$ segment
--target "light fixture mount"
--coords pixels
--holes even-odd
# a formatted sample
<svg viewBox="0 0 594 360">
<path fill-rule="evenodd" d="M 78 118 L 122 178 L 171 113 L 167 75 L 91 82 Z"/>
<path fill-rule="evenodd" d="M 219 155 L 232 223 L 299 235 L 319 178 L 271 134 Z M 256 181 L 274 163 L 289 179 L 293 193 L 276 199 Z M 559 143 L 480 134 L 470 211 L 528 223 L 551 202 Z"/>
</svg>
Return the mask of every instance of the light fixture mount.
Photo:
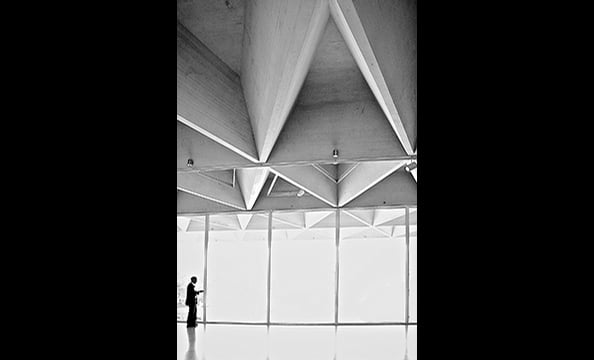
<svg viewBox="0 0 594 360">
<path fill-rule="evenodd" d="M 413 170 L 417 167 L 417 163 L 416 160 L 411 160 L 405 167 L 405 169 L 407 172 L 411 172 Z"/>
</svg>

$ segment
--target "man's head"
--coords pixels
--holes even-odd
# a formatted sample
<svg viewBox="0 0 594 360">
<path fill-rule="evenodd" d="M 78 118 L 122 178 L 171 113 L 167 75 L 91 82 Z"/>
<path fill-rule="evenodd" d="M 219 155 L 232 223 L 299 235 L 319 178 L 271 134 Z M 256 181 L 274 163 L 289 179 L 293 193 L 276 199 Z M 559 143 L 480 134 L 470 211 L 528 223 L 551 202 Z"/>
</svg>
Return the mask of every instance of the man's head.
<svg viewBox="0 0 594 360">
<path fill-rule="evenodd" d="M 195 284 L 197 281 L 197 277 L 196 276 L 192 276 L 191 278 L 191 282 Z"/>
</svg>

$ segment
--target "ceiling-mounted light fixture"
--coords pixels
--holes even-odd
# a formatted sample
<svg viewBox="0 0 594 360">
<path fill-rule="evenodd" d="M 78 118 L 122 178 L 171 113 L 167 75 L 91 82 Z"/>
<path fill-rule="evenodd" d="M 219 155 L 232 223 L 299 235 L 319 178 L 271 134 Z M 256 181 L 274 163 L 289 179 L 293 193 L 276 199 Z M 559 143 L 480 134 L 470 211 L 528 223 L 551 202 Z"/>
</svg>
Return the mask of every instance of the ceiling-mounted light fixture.
<svg viewBox="0 0 594 360">
<path fill-rule="evenodd" d="M 189 168 L 193 167 L 194 163 L 192 159 L 188 159 L 187 162 L 187 167 L 191 167 Z"/>
<path fill-rule="evenodd" d="M 302 197 L 305 193 L 306 192 L 302 189 L 301 189 L 297 192 L 296 196 L 298 197 Z"/>
<path fill-rule="evenodd" d="M 407 172 L 411 172 L 413 170 L 417 167 L 417 165 L 416 161 L 411 160 L 406 166 L 405 164 L 405 169 Z"/>
<path fill-rule="evenodd" d="M 338 156 L 339 156 L 338 151 L 337 149 L 333 149 L 333 151 L 332 155 L 334 159 L 334 164 L 337 164 Z"/>
</svg>

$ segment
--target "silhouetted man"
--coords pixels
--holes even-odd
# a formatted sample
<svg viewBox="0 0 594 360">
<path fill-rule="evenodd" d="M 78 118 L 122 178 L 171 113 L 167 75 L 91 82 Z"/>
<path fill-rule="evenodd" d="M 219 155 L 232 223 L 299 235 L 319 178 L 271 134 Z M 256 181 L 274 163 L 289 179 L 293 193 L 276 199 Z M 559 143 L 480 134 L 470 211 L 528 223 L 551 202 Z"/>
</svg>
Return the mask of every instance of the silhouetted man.
<svg viewBox="0 0 594 360">
<path fill-rule="evenodd" d="M 204 290 L 195 290 L 195 285 L 197 281 L 197 277 L 193 276 L 190 283 L 188 284 L 187 289 L 186 301 L 185 303 L 189 308 L 188 316 L 187 321 L 187 327 L 196 327 L 197 317 L 197 296 Z"/>
</svg>

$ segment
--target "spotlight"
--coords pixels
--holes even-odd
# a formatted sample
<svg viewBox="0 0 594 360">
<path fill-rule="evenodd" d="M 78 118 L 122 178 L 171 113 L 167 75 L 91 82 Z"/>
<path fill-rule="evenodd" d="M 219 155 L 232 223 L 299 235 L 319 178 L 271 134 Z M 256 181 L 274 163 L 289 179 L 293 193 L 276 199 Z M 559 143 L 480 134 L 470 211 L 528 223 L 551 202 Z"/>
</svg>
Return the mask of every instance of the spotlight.
<svg viewBox="0 0 594 360">
<path fill-rule="evenodd" d="M 334 159 L 338 159 L 338 150 L 336 149 L 333 150 L 333 155 L 332 155 Z"/>
<path fill-rule="evenodd" d="M 187 162 L 187 167 L 191 167 L 189 168 L 193 167 L 194 163 L 192 159 L 188 159 Z"/>
<path fill-rule="evenodd" d="M 300 189 L 297 193 L 297 195 L 296 193 L 297 197 L 302 197 L 305 193 L 306 192 L 302 189 Z"/>
<path fill-rule="evenodd" d="M 405 166 L 405 170 L 408 172 L 410 172 L 416 168 L 417 166 L 417 165 L 416 161 L 411 161 Z"/>
</svg>

